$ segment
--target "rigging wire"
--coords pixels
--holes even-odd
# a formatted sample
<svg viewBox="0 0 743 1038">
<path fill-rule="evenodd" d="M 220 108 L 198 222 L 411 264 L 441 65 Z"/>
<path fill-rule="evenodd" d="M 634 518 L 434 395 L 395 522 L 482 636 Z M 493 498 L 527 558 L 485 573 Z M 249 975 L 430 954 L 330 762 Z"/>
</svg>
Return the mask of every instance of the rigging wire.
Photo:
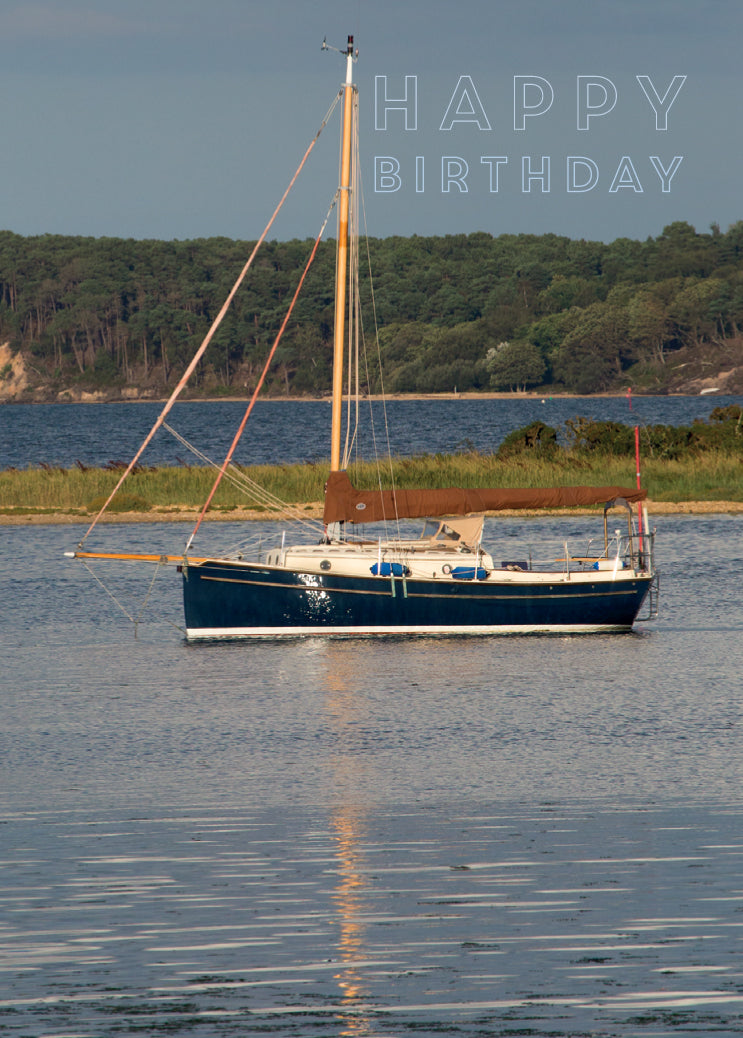
<svg viewBox="0 0 743 1038">
<path fill-rule="evenodd" d="M 157 564 L 145 596 L 141 604 L 140 609 L 137 615 L 133 620 L 134 626 L 134 633 L 136 639 L 138 626 L 146 608 L 155 583 L 156 578 L 160 571 L 162 565 L 159 561 Z"/>
<path fill-rule="evenodd" d="M 392 459 L 391 443 L 386 393 L 384 383 L 384 371 L 382 361 L 375 293 L 368 233 L 363 185 L 359 173 L 358 194 L 358 203 L 363 214 L 364 237 L 366 248 L 366 265 L 368 274 L 371 305 L 374 329 L 374 341 L 376 348 L 376 365 L 379 377 L 381 404 L 386 445 L 385 456 L 393 499 L 396 503 L 396 484 Z M 369 397 L 370 424 L 377 474 L 377 487 L 382 493 L 383 487 L 381 458 L 382 454 L 378 446 L 375 423 L 373 419 L 373 404 Z M 367 386 L 371 388 L 371 377 L 369 369 L 369 361 L 363 326 L 363 316 L 360 312 L 361 334 Z M 394 517 L 398 539 L 402 536 L 399 514 L 396 509 Z M 384 525 L 387 530 L 387 521 L 385 517 Z"/>
<path fill-rule="evenodd" d="M 110 598 L 116 606 L 134 626 L 134 636 L 137 637 L 137 629 L 150 596 L 154 583 L 154 576 L 143 601 L 138 614 L 134 617 L 106 584 L 95 572 L 86 560 L 82 559 L 83 565 L 93 579 Z M 166 617 L 160 618 L 170 626 L 185 636 L 186 632 L 184 628 Z M 156 577 L 160 568 L 160 564 L 158 563 L 155 574 Z"/>
<path fill-rule="evenodd" d="M 348 468 L 357 439 L 360 422 L 360 395 L 361 355 L 364 359 L 364 370 L 367 389 L 371 388 L 371 381 L 362 314 L 359 283 L 360 267 L 360 211 L 364 214 L 364 236 L 366 244 L 366 257 L 371 299 L 384 422 L 386 449 L 382 452 L 377 441 L 371 396 L 369 400 L 370 424 L 374 458 L 377 468 L 377 486 L 382 491 L 382 469 L 380 459 L 384 453 L 389 466 L 389 476 L 394 496 L 395 482 L 392 460 L 389 425 L 384 388 L 379 331 L 368 238 L 359 149 L 359 122 L 358 95 L 355 95 L 353 133 L 354 146 L 352 168 L 351 216 L 354 233 L 351 237 L 349 260 L 349 318 L 346 443 L 342 468 Z M 402 536 L 399 515 L 395 511 L 394 519 L 398 538 Z M 387 532 L 387 517 L 382 522 Z M 354 404 L 353 417 L 350 410 L 352 400 Z"/>
<path fill-rule="evenodd" d="M 104 591 L 109 596 L 120 611 L 133 623 L 135 622 L 133 617 L 115 595 L 97 575 L 89 565 L 87 561 L 83 559 L 82 561 L 85 568 Z"/>
<path fill-rule="evenodd" d="M 320 126 L 305 152 L 295 172 L 263 232 L 258 240 L 218 314 L 205 336 L 202 342 L 147 436 L 81 539 L 78 548 L 82 545 L 92 531 L 131 472 L 158 430 L 191 376 L 226 314 L 255 257 L 306 162 L 342 95 L 342 91 L 338 91 Z"/>
<path fill-rule="evenodd" d="M 322 524 L 303 515 L 297 507 L 289 504 L 268 490 L 261 484 L 251 479 L 248 475 L 231 463 L 224 474 L 224 478 L 243 494 L 251 499 L 260 506 L 280 510 L 286 514 L 294 521 L 314 531 L 322 532 Z M 219 471 L 220 466 L 187 440 L 181 433 L 164 423 L 163 426 L 181 445 L 192 453 L 209 468 Z"/>
<path fill-rule="evenodd" d="M 185 552 L 189 550 L 220 483 L 231 461 L 264 382 L 277 348 L 280 342 L 317 251 L 332 211 L 335 206 L 337 199 L 337 194 L 332 201 L 319 232 L 315 240 L 312 250 L 303 271 L 290 304 L 265 363 L 242 421 L 235 435 L 209 495 L 208 496 L 186 545 Z"/>
</svg>

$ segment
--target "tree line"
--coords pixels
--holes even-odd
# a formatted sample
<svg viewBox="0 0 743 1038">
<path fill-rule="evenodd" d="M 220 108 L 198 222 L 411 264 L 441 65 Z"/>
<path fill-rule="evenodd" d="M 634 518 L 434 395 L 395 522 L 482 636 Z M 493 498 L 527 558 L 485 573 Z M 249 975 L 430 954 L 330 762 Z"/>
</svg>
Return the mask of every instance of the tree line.
<svg viewBox="0 0 743 1038">
<path fill-rule="evenodd" d="M 671 223 L 656 239 L 594 242 L 553 235 L 466 235 L 373 239 L 367 242 L 374 287 L 362 274 L 362 323 L 368 340 L 377 328 L 385 389 L 389 392 L 440 392 L 543 387 L 579 393 L 603 392 L 629 383 L 641 389 L 661 384 L 665 365 L 675 350 L 739 341 L 743 317 L 743 220 L 723 232 L 716 226 L 701 234 L 686 222 Z M 28 237 L 0 231 L 0 340 L 25 353 L 31 367 L 52 390 L 72 386 L 167 390 L 188 363 L 222 304 L 254 244 L 218 237 L 180 242 L 47 235 Z M 266 242 L 193 379 L 193 391 L 203 394 L 242 394 L 254 387 L 312 246 L 310 241 Z M 279 349 L 266 388 L 276 394 L 315 395 L 329 392 L 332 354 L 334 242 L 322 243 Z M 368 390 L 381 389 L 378 375 L 371 374 Z"/>
</svg>

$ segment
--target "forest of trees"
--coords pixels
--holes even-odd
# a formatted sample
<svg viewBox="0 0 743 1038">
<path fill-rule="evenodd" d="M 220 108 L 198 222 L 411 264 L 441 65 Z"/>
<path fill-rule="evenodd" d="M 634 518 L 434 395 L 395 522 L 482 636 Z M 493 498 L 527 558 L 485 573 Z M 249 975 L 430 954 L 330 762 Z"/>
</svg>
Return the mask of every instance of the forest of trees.
<svg viewBox="0 0 743 1038">
<path fill-rule="evenodd" d="M 551 235 L 468 235 L 375 239 L 368 243 L 386 391 L 427 393 L 544 387 L 579 393 L 601 392 L 629 384 L 648 391 L 661 384 L 667 359 L 683 348 L 740 341 L 743 324 L 743 220 L 724 232 L 715 226 L 701 234 L 685 222 L 672 223 L 656 238 L 599 243 Z M 26 237 L 0 231 L 0 341 L 23 353 L 31 370 L 52 394 L 70 386 L 166 390 L 186 365 L 219 310 L 253 245 L 223 238 L 164 242 L 53 236 Z M 311 241 L 266 242 L 191 384 L 198 395 L 243 394 L 254 386 L 311 248 Z M 278 351 L 267 389 L 275 394 L 318 395 L 329 391 L 332 347 L 334 242 L 323 243 Z M 362 276 L 363 322 L 367 339 L 375 337 L 368 281 Z"/>
</svg>

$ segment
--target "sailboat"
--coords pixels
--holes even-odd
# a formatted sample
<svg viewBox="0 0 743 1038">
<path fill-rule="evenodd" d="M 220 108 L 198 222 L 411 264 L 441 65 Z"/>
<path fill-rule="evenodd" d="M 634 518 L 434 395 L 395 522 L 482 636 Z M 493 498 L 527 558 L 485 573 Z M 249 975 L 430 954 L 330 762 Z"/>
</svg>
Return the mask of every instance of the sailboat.
<svg viewBox="0 0 743 1038">
<path fill-rule="evenodd" d="M 351 36 L 344 52 L 347 75 L 337 98 L 343 103 L 335 293 L 334 358 L 330 431 L 330 468 L 326 485 L 322 535 L 314 541 L 292 545 L 282 542 L 251 559 L 242 552 L 217 557 L 193 555 L 193 533 L 182 553 L 174 555 L 112 554 L 83 551 L 82 541 L 73 557 L 84 559 L 112 558 L 175 565 L 181 574 L 187 640 L 335 636 L 629 632 L 645 604 L 646 619 L 657 613 L 657 575 L 653 561 L 654 531 L 649 528 L 644 489 L 616 486 L 565 486 L 531 489 L 356 489 L 348 476 L 348 452 L 342 452 L 344 402 L 359 394 L 344 385 L 347 328 L 354 322 L 347 290 L 352 199 L 356 183 L 357 92 L 352 78 L 356 56 Z M 498 560 L 482 544 L 485 514 L 500 511 L 554 509 L 603 505 L 603 534 L 594 550 L 575 555 L 565 543 L 559 558 L 537 565 L 529 558 Z M 178 387 L 130 467 L 129 472 L 176 397 Z M 623 517 L 617 530 L 609 527 L 616 508 Z M 420 520 L 423 527 L 410 534 L 406 521 Z M 366 532 L 382 523 L 385 533 L 381 536 Z M 219 473 L 226 472 L 237 437 Z M 184 385 L 196 361 L 192 362 L 178 386 Z"/>
</svg>

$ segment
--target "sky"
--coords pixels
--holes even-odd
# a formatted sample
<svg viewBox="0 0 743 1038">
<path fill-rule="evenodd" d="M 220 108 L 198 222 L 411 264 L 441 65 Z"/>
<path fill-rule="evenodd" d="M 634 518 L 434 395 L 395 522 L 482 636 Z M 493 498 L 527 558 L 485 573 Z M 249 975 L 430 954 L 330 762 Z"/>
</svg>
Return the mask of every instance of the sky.
<svg viewBox="0 0 743 1038">
<path fill-rule="evenodd" d="M 258 238 L 346 75 L 344 58 L 321 42 L 343 49 L 350 32 L 360 53 L 353 72 L 359 87 L 362 189 L 367 231 L 375 237 L 472 233 L 551 233 L 601 241 L 656 236 L 673 221 L 688 221 L 700 232 L 743 219 L 740 186 L 743 150 L 741 106 L 743 6 L 739 0 L 411 0 L 63 0 L 3 0 L 0 27 L 0 88 L 3 97 L 0 157 L 0 227 L 23 235 L 52 234 L 167 239 Z M 337 109 L 269 238 L 313 238 L 319 230 L 336 186 L 338 161 Z"/>
</svg>

